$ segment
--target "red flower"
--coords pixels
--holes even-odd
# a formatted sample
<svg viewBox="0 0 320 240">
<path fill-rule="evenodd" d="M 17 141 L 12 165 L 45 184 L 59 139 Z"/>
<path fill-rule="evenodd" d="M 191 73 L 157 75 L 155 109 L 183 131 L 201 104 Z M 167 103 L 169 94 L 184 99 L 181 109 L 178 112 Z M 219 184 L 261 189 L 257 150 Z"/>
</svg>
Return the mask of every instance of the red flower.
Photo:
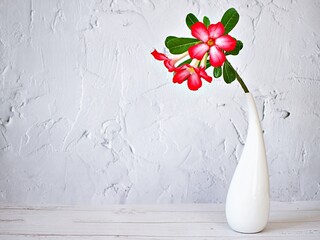
<svg viewBox="0 0 320 240">
<path fill-rule="evenodd" d="M 225 55 L 223 51 L 231 51 L 235 49 L 236 45 L 236 40 L 228 35 L 224 35 L 224 26 L 220 21 L 216 24 L 212 24 L 207 28 L 202 22 L 198 22 L 191 26 L 191 34 L 196 38 L 202 41 L 202 43 L 197 44 L 189 48 L 189 54 L 191 58 L 195 58 L 201 60 L 206 52 L 209 51 L 211 65 L 215 67 L 219 67 L 223 64 L 226 59 Z"/>
<path fill-rule="evenodd" d="M 188 64 L 181 66 L 176 72 L 173 78 L 173 82 L 181 84 L 182 83 L 186 80 L 187 80 L 188 86 L 189 89 L 195 91 L 199 89 L 202 85 L 202 84 L 201 77 L 210 83 L 212 81 L 212 77 L 208 76 L 206 72 L 205 73 L 205 68 L 201 66 L 199 67 L 194 67 Z"/>
<path fill-rule="evenodd" d="M 188 54 L 187 50 L 185 53 L 179 55 L 172 59 L 168 58 L 165 54 L 157 52 L 155 49 L 151 54 L 152 54 L 155 59 L 160 61 L 164 61 L 164 64 L 165 66 L 168 70 L 170 72 L 176 71 L 178 69 L 173 65 L 186 56 L 188 55 Z"/>
</svg>

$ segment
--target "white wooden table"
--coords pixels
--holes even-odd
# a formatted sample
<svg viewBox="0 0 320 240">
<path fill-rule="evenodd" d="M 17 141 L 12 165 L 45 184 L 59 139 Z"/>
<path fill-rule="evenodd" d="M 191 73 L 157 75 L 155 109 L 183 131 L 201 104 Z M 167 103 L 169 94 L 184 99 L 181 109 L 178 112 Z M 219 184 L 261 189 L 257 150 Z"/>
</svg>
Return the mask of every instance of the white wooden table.
<svg viewBox="0 0 320 240">
<path fill-rule="evenodd" d="M 183 240 L 230 239 L 266 239 L 270 240 L 279 239 L 309 239 L 320 240 L 320 201 L 316 202 L 307 202 L 284 203 L 274 202 L 271 205 L 270 219 L 267 228 L 259 234 L 241 234 L 230 230 L 226 222 L 223 205 L 205 204 L 179 205 L 114 205 L 95 207 L 69 206 L 19 206 L 4 204 L 0 204 L 0 240 L 18 240 L 22 239 L 35 240 L 86 240 L 135 239 L 172 240 L 176 239 Z"/>
</svg>

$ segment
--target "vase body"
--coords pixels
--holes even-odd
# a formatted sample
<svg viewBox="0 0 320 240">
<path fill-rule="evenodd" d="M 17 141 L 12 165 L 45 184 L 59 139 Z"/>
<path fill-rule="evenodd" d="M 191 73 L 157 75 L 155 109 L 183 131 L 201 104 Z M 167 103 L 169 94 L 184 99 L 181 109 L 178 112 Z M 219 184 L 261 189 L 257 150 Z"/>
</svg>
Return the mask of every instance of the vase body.
<svg viewBox="0 0 320 240">
<path fill-rule="evenodd" d="M 246 97 L 248 110 L 248 131 L 246 140 L 242 154 L 235 171 L 228 191 L 226 203 L 226 215 L 229 226 L 235 231 L 243 233 L 254 233 L 262 231 L 265 227 L 268 221 L 269 215 L 269 207 L 270 203 L 269 196 L 269 182 L 268 169 L 264 141 L 259 117 L 254 99 L 251 93 L 246 93 Z"/>
</svg>

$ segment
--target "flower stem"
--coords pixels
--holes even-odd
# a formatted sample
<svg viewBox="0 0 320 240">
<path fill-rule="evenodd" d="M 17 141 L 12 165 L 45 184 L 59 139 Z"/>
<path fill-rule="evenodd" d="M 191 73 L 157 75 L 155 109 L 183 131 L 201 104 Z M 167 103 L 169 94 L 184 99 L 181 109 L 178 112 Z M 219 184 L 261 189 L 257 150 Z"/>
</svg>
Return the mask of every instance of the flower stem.
<svg viewBox="0 0 320 240">
<path fill-rule="evenodd" d="M 183 53 L 175 56 L 173 59 L 173 62 L 174 64 L 181 60 L 187 56 L 188 56 L 188 51 L 187 51 Z"/>
<path fill-rule="evenodd" d="M 249 91 L 247 87 L 242 79 L 238 73 L 227 59 L 226 62 L 228 62 L 230 66 L 231 66 L 234 71 L 235 72 L 237 81 L 238 81 L 245 93 L 249 93 Z"/>
<path fill-rule="evenodd" d="M 209 53 L 205 53 L 205 54 L 200 63 L 201 68 L 202 67 L 205 67 L 207 62 L 208 54 Z"/>
<path fill-rule="evenodd" d="M 198 67 L 198 65 L 200 61 L 196 59 L 192 59 L 191 63 L 189 64 L 194 67 Z"/>
</svg>

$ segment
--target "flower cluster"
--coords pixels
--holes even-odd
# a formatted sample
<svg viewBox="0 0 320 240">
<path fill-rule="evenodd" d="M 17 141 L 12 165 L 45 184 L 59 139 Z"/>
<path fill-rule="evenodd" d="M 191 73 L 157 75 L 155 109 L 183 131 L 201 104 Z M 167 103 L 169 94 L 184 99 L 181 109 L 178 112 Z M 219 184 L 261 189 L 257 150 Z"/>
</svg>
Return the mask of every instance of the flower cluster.
<svg viewBox="0 0 320 240">
<path fill-rule="evenodd" d="M 202 78 L 209 82 L 213 81 L 212 80 L 212 77 L 208 76 L 205 70 L 205 66 L 203 62 L 201 62 L 199 67 L 199 60 L 193 59 L 191 63 L 189 64 L 183 64 L 179 67 L 175 67 L 175 64 L 189 54 L 187 50 L 185 53 L 171 59 L 169 58 L 164 54 L 160 53 L 155 50 L 152 53 L 155 59 L 160 60 L 158 61 L 163 61 L 166 68 L 167 68 L 169 72 L 174 72 L 173 82 L 175 83 L 179 83 L 180 84 L 187 80 L 189 89 L 192 90 L 198 90 L 202 85 L 201 77 Z"/>
<path fill-rule="evenodd" d="M 166 37 L 165 44 L 173 56 L 168 56 L 155 50 L 151 53 L 156 60 L 162 61 L 169 72 L 173 72 L 173 82 L 181 84 L 186 81 L 189 89 L 194 91 L 199 89 L 202 85 L 202 78 L 211 84 L 213 78 L 207 74 L 206 70 L 210 67 L 214 67 L 213 76 L 217 78 L 223 75 L 224 79 L 227 83 L 233 82 L 238 75 L 226 58 L 226 55 L 237 55 L 242 48 L 242 42 L 232 37 L 228 34 L 234 27 L 237 23 L 239 19 L 239 15 L 235 9 L 232 8 L 227 10 L 220 22 L 211 25 L 208 17 L 204 17 L 202 23 L 191 13 L 187 15 L 186 22 L 191 31 L 191 35 L 195 38 L 180 38 L 172 36 Z"/>
</svg>

